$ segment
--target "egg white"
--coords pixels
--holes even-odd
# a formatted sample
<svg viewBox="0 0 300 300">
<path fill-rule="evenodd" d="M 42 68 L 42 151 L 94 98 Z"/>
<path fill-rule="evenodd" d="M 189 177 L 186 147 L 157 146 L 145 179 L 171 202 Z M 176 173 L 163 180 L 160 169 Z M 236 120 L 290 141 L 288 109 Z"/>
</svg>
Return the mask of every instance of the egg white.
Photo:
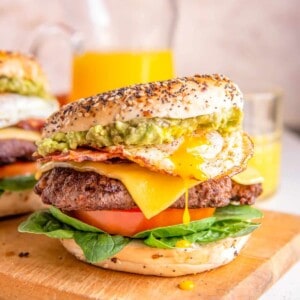
<svg viewBox="0 0 300 300">
<path fill-rule="evenodd" d="M 59 106 L 56 100 L 46 99 L 34 96 L 27 96 L 11 93 L 5 93 L 0 95 L 0 128 L 8 127 L 17 123 L 22 120 L 25 120 L 31 118 L 45 119 L 57 110 L 58 110 Z"/>
</svg>

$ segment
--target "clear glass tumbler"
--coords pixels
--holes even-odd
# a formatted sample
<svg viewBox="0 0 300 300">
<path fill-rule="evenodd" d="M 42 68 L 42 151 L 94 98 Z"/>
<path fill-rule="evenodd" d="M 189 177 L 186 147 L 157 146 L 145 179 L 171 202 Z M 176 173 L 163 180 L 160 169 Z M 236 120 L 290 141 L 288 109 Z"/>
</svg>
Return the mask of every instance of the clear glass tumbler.
<svg viewBox="0 0 300 300">
<path fill-rule="evenodd" d="M 273 91 L 269 92 L 261 92 L 245 94 L 244 121 L 244 129 L 250 136 L 254 144 L 254 154 L 247 165 L 259 171 L 264 178 L 263 185 L 263 193 L 259 199 L 264 199 L 270 197 L 275 193 L 279 185 L 280 175 L 281 147 L 282 121 L 282 93 L 279 91 Z"/>
</svg>

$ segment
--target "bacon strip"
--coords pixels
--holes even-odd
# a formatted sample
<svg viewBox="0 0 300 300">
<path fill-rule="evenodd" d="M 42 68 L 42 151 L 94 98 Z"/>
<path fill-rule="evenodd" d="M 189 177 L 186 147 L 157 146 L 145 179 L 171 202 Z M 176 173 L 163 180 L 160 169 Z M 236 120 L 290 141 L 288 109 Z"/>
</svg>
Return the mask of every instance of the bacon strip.
<svg viewBox="0 0 300 300">
<path fill-rule="evenodd" d="M 50 161 L 59 162 L 68 162 L 66 161 L 81 162 L 88 161 L 101 162 L 109 160 L 115 158 L 122 160 L 128 160 L 136 163 L 153 171 L 160 172 L 165 174 L 169 174 L 174 175 L 168 164 L 170 164 L 168 156 L 169 155 L 162 151 L 157 147 L 147 147 L 148 152 L 143 155 L 145 152 L 145 147 L 135 147 L 131 148 L 130 147 L 131 151 L 126 150 L 126 147 L 120 145 L 118 146 L 114 146 L 103 148 L 100 150 L 94 150 L 83 148 L 78 148 L 75 150 L 70 150 L 66 152 L 58 152 L 50 154 L 45 157 L 40 157 L 36 152 L 34 155 L 39 163 L 45 163 Z M 157 164 L 154 163 L 157 161 Z"/>
<path fill-rule="evenodd" d="M 26 119 L 28 120 L 23 120 L 17 123 L 16 126 L 16 127 L 21 128 L 25 130 L 31 130 L 39 132 L 41 132 L 42 129 L 45 123 L 45 120 L 39 119 Z"/>
<path fill-rule="evenodd" d="M 79 148 L 75 150 L 70 150 L 66 152 L 56 153 L 51 154 L 46 156 L 47 157 L 39 158 L 38 161 L 41 162 L 57 161 L 59 162 L 72 161 L 76 162 L 91 161 L 105 161 L 109 159 L 115 158 L 119 158 L 123 159 L 126 157 L 120 153 L 113 153 L 97 151 L 86 149 L 79 149 Z"/>
</svg>

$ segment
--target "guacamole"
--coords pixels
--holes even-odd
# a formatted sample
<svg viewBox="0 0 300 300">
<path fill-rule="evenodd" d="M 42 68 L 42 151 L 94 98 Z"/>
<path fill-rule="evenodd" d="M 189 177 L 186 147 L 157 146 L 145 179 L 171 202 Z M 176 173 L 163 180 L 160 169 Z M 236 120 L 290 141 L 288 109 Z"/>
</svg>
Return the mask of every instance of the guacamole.
<svg viewBox="0 0 300 300">
<path fill-rule="evenodd" d="M 0 76 L 0 93 L 15 93 L 28 96 L 35 96 L 48 99 L 51 98 L 51 97 L 44 88 L 45 87 L 41 84 L 27 79 L 21 78 L 11 78 L 4 76 Z"/>
<path fill-rule="evenodd" d="M 217 130 L 221 133 L 229 133 L 235 130 L 241 125 L 242 113 L 238 108 L 228 110 L 224 110 L 221 114 L 217 113 L 185 119 L 172 119 L 162 118 L 140 119 L 134 119 L 127 122 L 118 121 L 114 123 L 105 126 L 97 125 L 91 128 L 87 131 L 75 132 L 73 131 L 65 133 L 60 132 L 55 134 L 50 138 L 43 139 L 37 143 L 38 149 L 38 153 L 43 156 L 56 151 L 66 151 L 70 149 L 75 149 L 81 146 L 88 146 L 98 148 L 106 146 L 119 145 L 149 145 L 166 143 L 171 142 L 183 135 L 191 133 L 200 130 Z"/>
</svg>

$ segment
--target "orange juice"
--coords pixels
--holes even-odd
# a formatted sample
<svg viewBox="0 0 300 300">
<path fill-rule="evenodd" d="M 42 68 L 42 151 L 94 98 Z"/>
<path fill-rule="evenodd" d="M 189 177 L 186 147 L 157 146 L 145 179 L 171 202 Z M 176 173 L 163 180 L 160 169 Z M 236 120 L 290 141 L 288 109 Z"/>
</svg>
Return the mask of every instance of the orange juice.
<svg viewBox="0 0 300 300">
<path fill-rule="evenodd" d="M 73 62 L 73 79 L 71 97 L 71 101 L 84 97 L 90 96 L 99 93 L 133 84 L 142 83 L 159 80 L 165 80 L 173 77 L 173 59 L 171 50 L 161 50 L 163 51 L 123 52 L 86 52 L 80 55 L 75 56 Z"/>
<path fill-rule="evenodd" d="M 252 141 L 254 142 L 254 156 L 249 160 L 248 166 L 253 167 L 259 171 L 264 179 L 263 184 L 263 193 L 260 198 L 266 198 L 272 195 L 277 189 L 279 183 L 280 167 L 281 147 L 281 143 L 279 135 L 269 134 L 271 135 L 265 135 L 252 137 Z"/>
</svg>

